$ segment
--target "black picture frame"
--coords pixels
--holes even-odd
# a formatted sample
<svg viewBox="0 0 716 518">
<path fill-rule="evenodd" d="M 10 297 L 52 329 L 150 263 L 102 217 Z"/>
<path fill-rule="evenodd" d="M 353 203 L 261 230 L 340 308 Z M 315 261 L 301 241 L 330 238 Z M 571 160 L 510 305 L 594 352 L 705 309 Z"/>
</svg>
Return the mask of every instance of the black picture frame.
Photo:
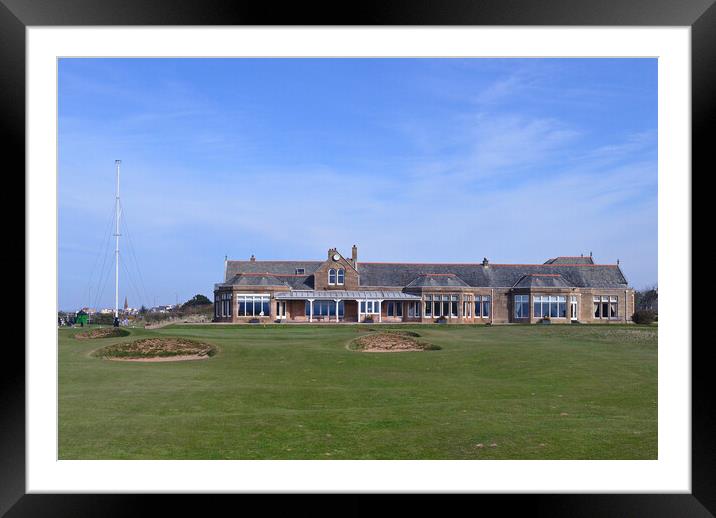
<svg viewBox="0 0 716 518">
<path fill-rule="evenodd" d="M 540 1 L 531 0 L 385 1 L 362 1 L 351 4 L 287 3 L 279 8 L 269 3 L 221 0 L 186 1 L 169 0 L 0 0 L 0 131 L 6 149 L 4 164 L 13 163 L 16 171 L 25 170 L 25 30 L 27 26 L 156 25 L 544 25 L 609 26 L 691 26 L 692 115 L 692 171 L 707 171 L 707 159 L 712 154 L 707 129 L 716 118 L 716 7 L 713 0 L 562 0 Z M 707 360 L 709 342 L 692 347 L 692 493 L 688 494 L 481 495 L 481 499 L 497 501 L 502 515 L 525 505 L 531 514 L 558 516 L 711 516 L 716 512 L 715 440 L 716 420 L 710 393 L 710 364 Z M 146 497 L 135 495 L 25 495 L 25 369 L 24 350 L 5 344 L 0 397 L 0 514 L 12 517 L 45 515 L 60 516 L 147 515 Z M 340 514 L 373 508 L 355 495 L 344 506 Z M 185 498 L 170 495 L 161 499 L 165 513 L 179 505 L 186 511 Z M 307 509 L 316 510 L 314 503 L 305 503 Z M 293 512 L 303 509 L 292 504 Z"/>
</svg>

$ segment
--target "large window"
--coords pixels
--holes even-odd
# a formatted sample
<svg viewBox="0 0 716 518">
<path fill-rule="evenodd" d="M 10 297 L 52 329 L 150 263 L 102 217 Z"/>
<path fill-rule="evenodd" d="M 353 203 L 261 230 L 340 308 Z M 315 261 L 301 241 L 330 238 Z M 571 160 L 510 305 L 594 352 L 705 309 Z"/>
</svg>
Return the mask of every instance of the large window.
<svg viewBox="0 0 716 518">
<path fill-rule="evenodd" d="M 442 308 L 441 298 L 438 294 L 433 297 L 434 301 L 433 306 L 433 316 L 435 317 L 439 317 L 443 315 Z"/>
<path fill-rule="evenodd" d="M 594 304 L 594 318 L 607 319 L 614 319 L 618 318 L 618 297 L 614 296 L 596 296 L 593 298 Z"/>
<path fill-rule="evenodd" d="M 344 307 L 345 309 L 344 301 L 340 301 L 336 306 L 335 300 L 313 300 L 313 317 L 336 317 L 336 307 L 338 310 L 338 317 L 344 317 Z M 311 305 L 310 301 L 306 301 L 305 306 L 305 314 L 307 317 L 311 315 Z"/>
<path fill-rule="evenodd" d="M 380 310 L 380 305 L 378 301 L 360 301 L 360 312 L 364 314 L 378 314 Z"/>
<path fill-rule="evenodd" d="M 403 303 L 399 302 L 387 301 L 387 308 L 386 312 L 387 316 L 396 317 L 403 317 Z"/>
<path fill-rule="evenodd" d="M 458 296 L 456 295 L 451 295 L 450 298 L 450 316 L 454 318 L 458 317 Z"/>
<path fill-rule="evenodd" d="M 345 275 L 345 270 L 341 268 L 337 270 L 333 268 L 328 270 L 328 285 L 344 285 Z"/>
<path fill-rule="evenodd" d="M 270 316 L 269 303 L 269 295 L 245 295 L 239 294 L 237 296 L 238 316 Z"/>
<path fill-rule="evenodd" d="M 217 317 L 231 317 L 231 293 L 220 293 L 217 298 L 215 302 L 216 308 L 215 312 Z"/>
<path fill-rule="evenodd" d="M 475 295 L 475 318 L 489 318 L 490 314 L 491 298 L 489 295 Z"/>
<path fill-rule="evenodd" d="M 562 318 L 566 318 L 566 296 L 558 296 L 536 295 L 533 297 L 534 313 L 534 317 Z"/>
<path fill-rule="evenodd" d="M 459 295 L 425 295 L 424 312 L 424 316 L 429 317 L 443 317 L 458 318 Z M 418 311 L 415 316 L 420 316 Z"/>
<path fill-rule="evenodd" d="M 472 296 L 466 295 L 463 302 L 463 318 L 471 318 L 472 316 L 472 309 L 473 305 Z"/>
<path fill-rule="evenodd" d="M 412 318 L 416 318 L 420 317 L 420 309 L 421 303 L 419 302 L 409 302 L 408 305 L 408 317 Z"/>
<path fill-rule="evenodd" d="M 529 295 L 515 295 L 514 302 L 514 318 L 519 319 L 529 318 Z"/>
</svg>

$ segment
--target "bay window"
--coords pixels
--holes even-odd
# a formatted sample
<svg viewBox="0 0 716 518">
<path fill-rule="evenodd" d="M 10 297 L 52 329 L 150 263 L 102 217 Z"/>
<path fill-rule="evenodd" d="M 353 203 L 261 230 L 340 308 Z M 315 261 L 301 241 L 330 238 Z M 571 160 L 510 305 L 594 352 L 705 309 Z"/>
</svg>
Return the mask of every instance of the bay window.
<svg viewBox="0 0 716 518">
<path fill-rule="evenodd" d="M 249 295 L 237 294 L 237 312 L 238 316 L 270 316 L 269 302 L 270 296 L 267 294 Z"/>
<path fill-rule="evenodd" d="M 566 318 L 566 296 L 558 296 L 536 295 L 533 298 L 533 307 L 534 317 L 548 318 Z"/>
</svg>

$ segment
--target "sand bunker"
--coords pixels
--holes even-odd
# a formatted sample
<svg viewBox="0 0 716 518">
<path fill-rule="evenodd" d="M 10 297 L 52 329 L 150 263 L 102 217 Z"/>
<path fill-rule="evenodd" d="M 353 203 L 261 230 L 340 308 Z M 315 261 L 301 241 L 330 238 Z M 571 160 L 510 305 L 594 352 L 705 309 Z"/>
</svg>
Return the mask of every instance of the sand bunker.
<svg viewBox="0 0 716 518">
<path fill-rule="evenodd" d="M 406 352 L 415 351 L 438 350 L 440 347 L 418 340 L 404 332 L 376 332 L 355 339 L 351 344 L 350 349 L 361 352 Z"/>
<path fill-rule="evenodd" d="M 129 331 L 115 327 L 108 327 L 104 328 L 100 328 L 94 329 L 84 332 L 75 334 L 74 337 L 79 340 L 92 339 L 106 338 L 117 337 L 122 337 L 129 336 Z"/>
<path fill-rule="evenodd" d="M 216 348 L 212 345 L 176 337 L 162 338 L 146 338 L 127 343 L 106 346 L 94 352 L 95 356 L 105 359 L 125 361 L 155 362 L 172 361 L 180 361 L 206 359 L 216 354 Z"/>
</svg>

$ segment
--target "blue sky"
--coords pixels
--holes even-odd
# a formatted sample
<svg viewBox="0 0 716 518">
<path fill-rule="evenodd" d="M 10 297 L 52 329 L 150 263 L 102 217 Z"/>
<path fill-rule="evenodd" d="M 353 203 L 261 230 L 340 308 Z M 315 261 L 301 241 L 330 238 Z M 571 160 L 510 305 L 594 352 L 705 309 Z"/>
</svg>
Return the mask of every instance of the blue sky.
<svg viewBox="0 0 716 518">
<path fill-rule="evenodd" d="M 484 256 L 497 263 L 541 263 L 552 256 L 594 253 L 597 263 L 620 263 L 631 285 L 639 289 L 657 282 L 657 61 L 653 59 L 73 59 L 59 60 L 59 307 L 113 306 L 113 277 L 107 273 L 113 247 L 105 247 L 114 201 L 114 159 L 122 159 L 122 201 L 128 238 L 123 237 L 120 297 L 134 307 L 186 300 L 197 293 L 212 296 L 213 283 L 222 280 L 224 255 L 239 259 L 322 259 L 330 246 L 348 253 L 355 242 L 364 261 L 480 262 Z"/>
</svg>

